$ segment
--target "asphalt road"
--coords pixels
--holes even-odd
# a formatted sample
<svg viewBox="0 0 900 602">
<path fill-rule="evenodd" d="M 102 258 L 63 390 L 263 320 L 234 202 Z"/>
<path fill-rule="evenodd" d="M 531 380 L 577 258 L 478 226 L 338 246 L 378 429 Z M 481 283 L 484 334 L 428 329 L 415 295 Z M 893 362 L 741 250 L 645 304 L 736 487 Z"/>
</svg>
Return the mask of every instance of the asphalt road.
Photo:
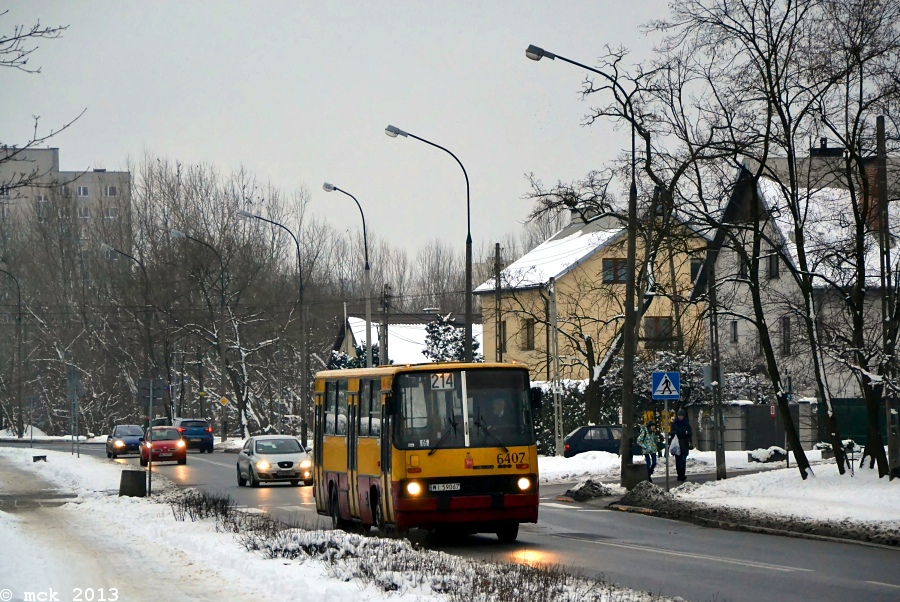
<svg viewBox="0 0 900 602">
<path fill-rule="evenodd" d="M 542 486 L 540 516 L 537 525 L 523 525 L 516 544 L 499 544 L 494 536 L 468 536 L 451 539 L 438 539 L 414 532 L 412 538 L 430 548 L 473 558 L 559 565 L 589 576 L 602 575 L 611 582 L 641 590 L 698 601 L 774 601 L 785 602 L 846 600 L 892 601 L 900 600 L 900 550 L 846 543 L 825 542 L 712 529 L 654 517 L 610 511 L 598 503 L 559 503 L 554 499 L 567 488 L 566 484 Z M 328 528 L 331 521 L 316 514 L 311 487 L 263 486 L 258 489 L 237 487 L 235 472 L 236 455 L 217 452 L 211 455 L 191 452 L 186 466 L 171 464 L 156 465 L 154 470 L 181 485 L 229 495 L 241 506 L 260 511 L 310 527 Z M 106 459 L 103 446 L 83 445 L 81 453 Z M 49 448 L 69 451 L 69 444 L 49 444 Z M 115 460 L 137 465 L 137 458 Z"/>
</svg>

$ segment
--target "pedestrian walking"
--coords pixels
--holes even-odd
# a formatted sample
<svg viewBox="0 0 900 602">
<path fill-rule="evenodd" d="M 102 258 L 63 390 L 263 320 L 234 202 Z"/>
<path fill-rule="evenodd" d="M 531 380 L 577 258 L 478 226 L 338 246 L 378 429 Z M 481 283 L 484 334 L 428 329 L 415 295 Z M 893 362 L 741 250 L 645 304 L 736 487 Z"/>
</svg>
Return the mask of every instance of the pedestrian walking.
<svg viewBox="0 0 900 602">
<path fill-rule="evenodd" d="M 658 439 L 655 424 L 652 422 L 646 425 L 642 425 L 637 441 L 643 452 L 648 473 L 648 480 L 652 483 L 652 475 L 657 464 Z"/>
<path fill-rule="evenodd" d="M 692 430 L 684 409 L 679 409 L 675 419 L 672 423 L 671 428 L 671 433 L 669 438 L 670 452 L 675 457 L 677 477 L 677 481 L 686 481 L 686 461 L 690 449 L 693 449 Z"/>
</svg>

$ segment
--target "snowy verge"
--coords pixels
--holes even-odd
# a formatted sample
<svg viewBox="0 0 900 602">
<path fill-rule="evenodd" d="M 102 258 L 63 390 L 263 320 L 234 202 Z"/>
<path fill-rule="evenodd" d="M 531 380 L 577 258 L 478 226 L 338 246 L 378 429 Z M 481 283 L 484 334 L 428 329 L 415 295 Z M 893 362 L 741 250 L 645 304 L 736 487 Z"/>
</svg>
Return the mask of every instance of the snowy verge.
<svg viewBox="0 0 900 602">
<path fill-rule="evenodd" d="M 88 533 L 95 546 L 90 553 L 102 555 L 104 542 L 120 542 L 116 551 L 126 547 L 143 565 L 165 567 L 174 582 L 181 584 L 185 569 L 196 575 L 198 581 L 220 600 L 394 600 L 400 602 L 443 600 L 454 602 L 522 600 L 518 593 L 527 593 L 526 599 L 597 602 L 653 602 L 662 598 L 567 574 L 558 567 L 494 564 L 415 548 L 408 542 L 333 531 L 309 530 L 290 527 L 259 514 L 248 514 L 235 509 L 231 500 L 180 488 L 161 478 L 154 481 L 154 498 L 121 498 L 116 495 L 121 474 L 129 466 L 88 457 L 74 458 L 67 453 L 41 450 L 48 462 L 32 463 L 30 449 L 0 448 L 0 467 L 10 463 L 78 496 L 77 501 L 52 510 L 71 533 Z M 28 543 L 30 533 L 16 517 L 0 511 L 0 542 Z M 73 556 L 71 547 L 41 548 L 42 559 L 59 568 Z M 16 549 L 0 547 L 0 566 L 15 566 Z M 185 498 L 207 498 L 207 507 L 220 510 L 198 514 L 184 509 L 198 507 Z M 115 578 L 127 583 L 130 579 L 127 565 L 118 564 Z M 188 568 L 178 564 L 172 567 L 173 559 L 190 559 Z M 90 552 L 86 549 L 79 549 L 74 558 Z M 259 579 L 246 579 L 247 575 L 266 576 Z"/>
<path fill-rule="evenodd" d="M 676 519 L 728 527 L 750 527 L 900 546 L 900 485 L 878 477 L 877 472 L 867 469 L 840 475 L 835 464 L 824 464 L 814 467 L 815 475 L 803 480 L 795 469 L 779 469 L 702 484 L 687 483 L 668 493 L 649 483 L 641 483 L 621 499 L 620 504 L 650 508 L 665 516 Z"/>
</svg>

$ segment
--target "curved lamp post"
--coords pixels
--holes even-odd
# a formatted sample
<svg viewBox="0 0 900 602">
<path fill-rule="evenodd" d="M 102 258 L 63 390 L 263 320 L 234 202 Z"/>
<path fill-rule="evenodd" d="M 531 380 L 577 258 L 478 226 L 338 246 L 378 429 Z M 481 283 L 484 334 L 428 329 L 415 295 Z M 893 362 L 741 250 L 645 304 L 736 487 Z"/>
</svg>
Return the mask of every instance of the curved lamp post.
<svg viewBox="0 0 900 602">
<path fill-rule="evenodd" d="M 282 224 L 261 216 L 242 210 L 238 210 L 237 215 L 242 218 L 259 220 L 280 228 L 287 232 L 295 243 L 297 258 L 297 265 L 299 284 L 298 298 L 301 314 L 301 370 L 302 374 L 301 391 L 301 438 L 305 447 L 307 446 L 308 428 L 307 424 L 309 372 L 308 365 L 306 310 L 304 303 L 304 286 L 302 268 L 302 256 L 298 237 L 288 228 Z M 296 416 L 296 406 L 292 410 L 292 414 Z"/>
<path fill-rule="evenodd" d="M 226 300 L 225 277 L 226 271 L 224 263 L 220 253 L 210 244 L 202 240 L 193 237 L 177 230 L 171 230 L 170 233 L 173 238 L 183 238 L 199 244 L 209 249 L 217 258 L 220 264 L 221 291 L 220 304 L 220 333 L 217 339 L 219 349 L 220 363 L 220 388 L 222 399 L 226 399 L 226 371 L 225 348 L 223 340 L 225 333 L 225 312 Z M 227 440 L 227 416 L 225 404 L 222 404 L 222 441 Z M 244 436 L 244 422 L 242 416 L 241 425 L 241 435 Z"/>
<path fill-rule="evenodd" d="M 17 415 L 17 436 L 21 439 L 24 433 L 23 400 L 23 357 L 22 324 L 23 316 L 22 305 L 21 288 L 18 279 L 11 273 L 1 268 L 0 271 L 10 277 L 16 285 L 17 289 L 17 334 L 18 360 L 17 370 L 18 372 L 18 392 Z M 33 424 L 30 425 L 31 437 L 31 447 L 33 447 Z"/>
<path fill-rule="evenodd" d="M 366 315 L 366 367 L 372 367 L 371 334 L 371 321 L 370 266 L 368 253 L 366 223 L 363 210 L 358 200 L 351 194 L 327 182 L 323 184 L 323 189 L 327 192 L 338 191 L 348 196 L 353 199 L 359 209 L 362 218 L 364 241 L 365 269 L 364 270 L 364 283 L 366 303 L 365 309 Z M 382 362 L 386 360 L 383 357 Z"/>
<path fill-rule="evenodd" d="M 622 464 L 622 478 L 624 483 L 626 473 L 625 464 L 631 464 L 631 441 L 633 429 L 634 361 L 636 353 L 635 329 L 636 324 L 635 291 L 636 238 L 637 224 L 637 195 L 635 171 L 635 131 L 633 121 L 631 125 L 632 149 L 631 182 L 629 194 L 627 225 L 627 245 L 625 301 L 623 346 L 622 399 L 623 431 L 620 449 Z M 609 75 L 599 70 L 555 54 L 533 45 L 529 45 L 525 52 L 527 58 L 538 61 L 544 58 L 560 60 L 600 75 L 608 81 L 630 102 L 630 95 Z"/>
<path fill-rule="evenodd" d="M 149 373 L 151 364 L 155 364 L 153 356 L 153 344 L 150 323 L 150 310 L 149 291 L 150 283 L 148 274 L 144 263 L 135 257 L 116 248 L 106 243 L 101 243 L 101 250 L 108 254 L 112 253 L 116 253 L 129 259 L 137 264 L 141 268 L 144 280 L 145 321 L 146 333 L 148 344 L 148 354 L 145 360 L 144 371 L 146 377 L 152 379 L 153 375 Z"/>
<path fill-rule="evenodd" d="M 465 361 L 470 363 L 473 359 L 472 336 L 472 323 L 473 319 L 472 300 L 473 295 L 472 274 L 472 247 L 471 224 L 470 197 L 469 181 L 466 170 L 460 160 L 449 150 L 439 145 L 400 129 L 392 125 L 388 125 L 385 129 L 385 134 L 393 139 L 399 136 L 412 138 L 444 151 L 456 161 L 462 170 L 466 181 L 467 238 L 466 242 L 466 265 L 465 334 L 464 348 L 465 352 Z"/>
</svg>

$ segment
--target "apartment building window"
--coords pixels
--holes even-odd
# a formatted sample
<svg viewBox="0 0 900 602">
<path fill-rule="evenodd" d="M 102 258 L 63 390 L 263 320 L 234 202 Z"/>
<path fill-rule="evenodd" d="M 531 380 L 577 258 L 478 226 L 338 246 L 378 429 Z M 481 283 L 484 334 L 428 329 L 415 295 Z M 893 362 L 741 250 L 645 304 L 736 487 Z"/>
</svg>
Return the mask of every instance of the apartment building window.
<svg viewBox="0 0 900 602">
<path fill-rule="evenodd" d="M 11 209 L 9 205 L 5 203 L 0 204 L 0 219 L 6 220 L 10 218 L 11 214 Z"/>
<path fill-rule="evenodd" d="M 522 350 L 535 350 L 535 319 L 525 319 L 522 323 Z"/>
<path fill-rule="evenodd" d="M 118 191 L 117 186 L 111 186 L 111 185 L 105 187 L 105 196 L 108 197 L 117 197 L 118 195 Z"/>
<path fill-rule="evenodd" d="M 791 321 L 789 316 L 785 316 L 781 318 L 782 354 L 786 356 L 791 355 Z"/>
<path fill-rule="evenodd" d="M 730 335 L 730 339 L 732 343 L 738 343 L 739 339 L 738 330 L 738 320 L 732 320 L 731 322 Z"/>
<path fill-rule="evenodd" d="M 106 210 L 106 216 L 105 214 L 106 219 L 114 219 L 118 218 L 118 207 L 108 207 Z"/>
<path fill-rule="evenodd" d="M 602 263 L 603 275 L 603 283 L 625 283 L 627 276 L 627 261 L 623 258 L 612 258 L 608 259 L 603 259 Z"/>
<path fill-rule="evenodd" d="M 49 198 L 45 195 L 39 193 L 36 197 L 36 202 L 44 204 L 49 202 Z"/>
<path fill-rule="evenodd" d="M 501 353 L 507 353 L 507 321 L 504 320 L 500 322 L 500 334 L 499 332 L 500 340 L 500 349 Z"/>
<path fill-rule="evenodd" d="M 90 208 L 88 207 L 78 207 L 78 217 L 82 219 L 89 219 L 90 217 Z"/>
<path fill-rule="evenodd" d="M 768 256 L 766 261 L 767 269 L 767 277 L 770 279 L 777 279 L 780 277 L 779 268 L 779 259 L 778 255 L 776 251 L 772 251 L 772 253 Z"/>
<path fill-rule="evenodd" d="M 696 282 L 704 263 L 703 259 L 691 259 L 690 268 L 691 272 L 691 282 Z"/>
<path fill-rule="evenodd" d="M 10 194 L 10 189 L 8 185 L 0 185 L 0 198 L 9 198 Z"/>
<path fill-rule="evenodd" d="M 62 186 L 61 191 L 63 196 L 68 198 L 71 194 L 71 190 L 69 186 Z"/>
<path fill-rule="evenodd" d="M 646 349 L 666 349 L 672 346 L 673 338 L 673 321 L 671 317 L 658 316 L 656 317 L 645 317 L 643 327 L 644 334 L 643 339 Z"/>
<path fill-rule="evenodd" d="M 88 197 L 90 193 L 89 191 L 89 187 L 87 186 L 78 186 L 77 189 L 77 195 L 79 198 L 83 198 Z"/>
</svg>

